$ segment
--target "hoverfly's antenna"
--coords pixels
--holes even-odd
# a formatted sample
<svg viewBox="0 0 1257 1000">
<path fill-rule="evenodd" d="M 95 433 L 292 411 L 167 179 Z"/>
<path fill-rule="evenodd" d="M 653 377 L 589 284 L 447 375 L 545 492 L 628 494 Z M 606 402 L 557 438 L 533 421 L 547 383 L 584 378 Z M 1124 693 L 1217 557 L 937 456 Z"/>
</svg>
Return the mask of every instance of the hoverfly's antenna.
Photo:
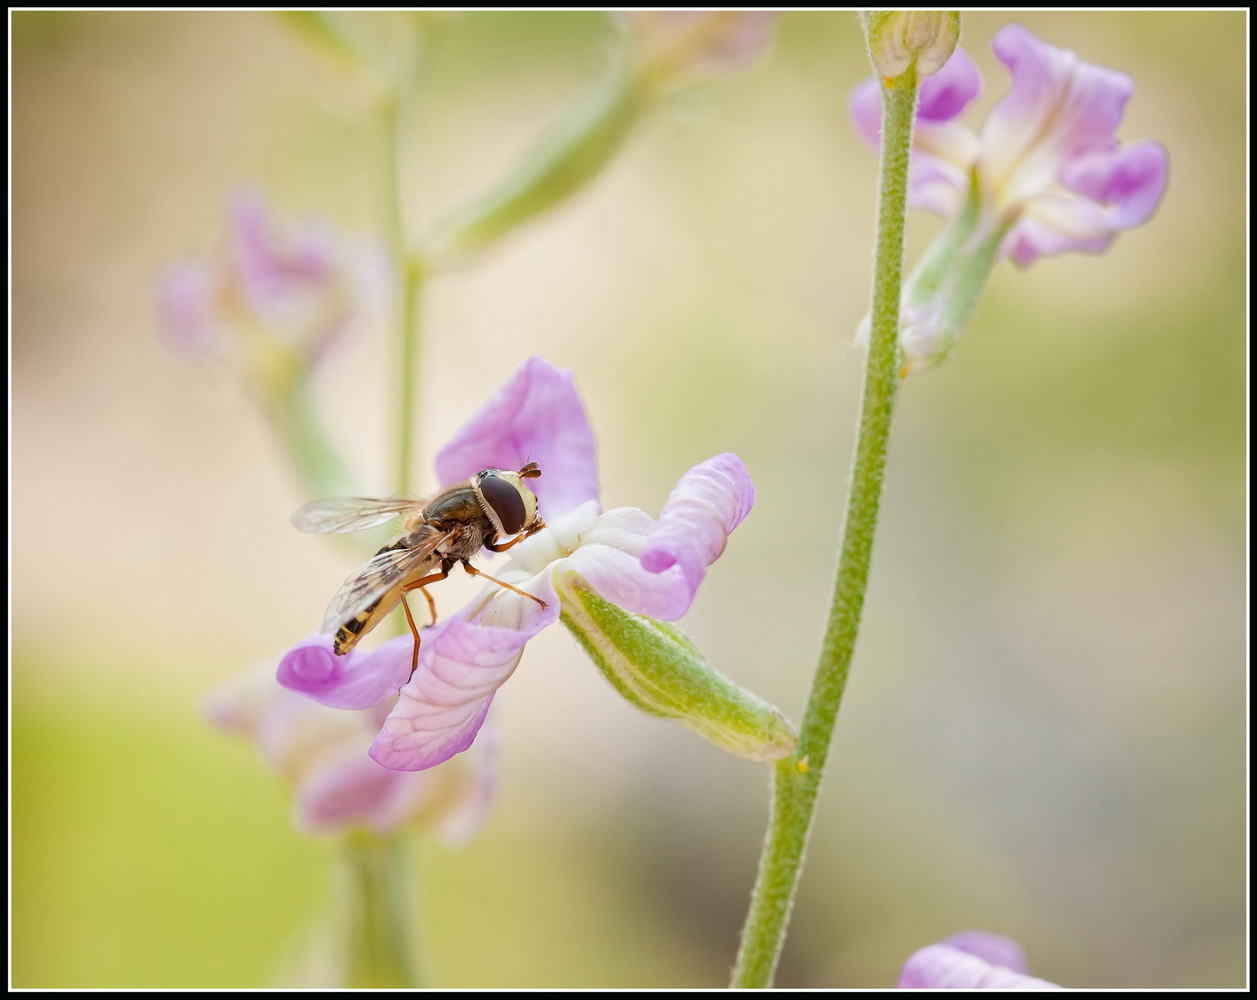
<svg viewBox="0 0 1257 1000">
<path fill-rule="evenodd" d="M 529 461 L 524 467 L 520 469 L 519 474 L 521 477 L 526 479 L 539 478 L 542 473 L 537 463 Z"/>
</svg>

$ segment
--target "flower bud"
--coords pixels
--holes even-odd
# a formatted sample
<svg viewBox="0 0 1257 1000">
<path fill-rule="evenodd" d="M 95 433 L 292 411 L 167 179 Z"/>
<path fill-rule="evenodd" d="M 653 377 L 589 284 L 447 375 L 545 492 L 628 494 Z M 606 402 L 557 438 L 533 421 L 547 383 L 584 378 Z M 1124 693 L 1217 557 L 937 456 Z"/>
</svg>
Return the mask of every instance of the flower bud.
<svg viewBox="0 0 1257 1000">
<path fill-rule="evenodd" d="M 886 80 L 898 78 L 915 63 L 918 77 L 927 77 L 939 71 L 947 62 L 959 42 L 960 30 L 960 11 L 919 11 L 880 10 L 868 12 L 866 30 L 870 57 L 879 75 Z"/>
<path fill-rule="evenodd" d="M 630 613 L 606 600 L 590 589 L 566 587 L 562 596 L 562 620 L 613 687 L 628 701 L 647 714 L 674 720 L 730 754 L 760 763 L 783 758 L 794 750 L 797 740 L 793 727 L 777 709 L 732 682 L 709 665 L 689 638 L 675 625 Z"/>
</svg>

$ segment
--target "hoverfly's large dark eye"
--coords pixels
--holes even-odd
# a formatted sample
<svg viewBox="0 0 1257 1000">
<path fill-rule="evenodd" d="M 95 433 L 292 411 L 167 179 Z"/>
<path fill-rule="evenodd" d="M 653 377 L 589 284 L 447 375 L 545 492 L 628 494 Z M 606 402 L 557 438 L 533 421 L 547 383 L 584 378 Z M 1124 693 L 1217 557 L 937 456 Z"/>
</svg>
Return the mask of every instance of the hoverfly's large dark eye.
<svg viewBox="0 0 1257 1000">
<path fill-rule="evenodd" d="M 486 475 L 480 480 L 479 488 L 484 498 L 498 517 L 504 532 L 508 535 L 515 535 L 525 526 L 526 510 L 523 498 L 515 487 L 508 482 L 494 475 Z"/>
</svg>

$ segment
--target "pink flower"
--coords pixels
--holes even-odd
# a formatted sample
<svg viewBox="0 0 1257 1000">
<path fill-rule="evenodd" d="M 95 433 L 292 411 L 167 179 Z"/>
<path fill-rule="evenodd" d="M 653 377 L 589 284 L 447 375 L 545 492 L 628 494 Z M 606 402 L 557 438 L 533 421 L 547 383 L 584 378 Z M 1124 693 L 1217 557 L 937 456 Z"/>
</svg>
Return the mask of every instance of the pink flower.
<svg viewBox="0 0 1257 1000">
<path fill-rule="evenodd" d="M 1001 252 L 1023 268 L 1040 257 L 1070 251 L 1103 252 L 1117 232 L 1140 225 L 1154 214 L 1166 187 L 1168 163 L 1165 148 L 1152 140 L 1121 145 L 1114 136 L 1134 87 L 1127 74 L 1082 61 L 1075 53 L 1042 42 L 1019 24 L 1002 28 L 994 40 L 994 52 L 1010 71 L 1013 85 L 977 133 L 955 120 L 981 89 L 981 78 L 971 59 L 959 48 L 941 72 L 922 81 L 910 189 L 911 204 L 955 219 L 967 203 L 973 179 L 981 218 L 974 243 L 981 242 L 984 233 L 1002 233 Z M 858 130 L 875 145 L 880 135 L 880 81 L 871 78 L 856 88 L 849 105 Z"/>
<path fill-rule="evenodd" d="M 625 28 L 647 73 L 659 76 L 691 71 L 731 72 L 742 69 L 762 55 L 768 46 L 779 12 L 767 11 L 626 11 L 616 15 Z"/>
<path fill-rule="evenodd" d="M 222 249 L 215 256 L 189 259 L 169 266 L 157 279 L 156 300 L 161 335 L 175 352 L 196 359 L 235 355 L 264 380 L 284 374 L 273 369 L 287 366 L 308 367 L 317 362 L 334 343 L 379 312 L 388 296 L 388 266 L 383 251 L 343 240 L 327 223 L 319 220 L 288 221 L 278 218 L 261 192 L 243 189 L 232 198 Z"/>
<path fill-rule="evenodd" d="M 335 657 L 325 635 L 305 640 L 283 657 L 279 682 L 333 707 L 364 709 L 400 693 L 369 751 L 373 758 L 391 769 L 418 770 L 432 767 L 471 746 L 498 689 L 514 672 L 528 640 L 562 617 L 622 694 L 643 710 L 688 722 L 686 698 L 659 690 L 661 681 L 637 684 L 638 663 L 625 658 L 603 628 L 591 622 L 590 607 L 613 620 L 608 629 L 627 629 L 677 656 L 697 657 L 697 651 L 652 619 L 672 621 L 685 614 L 707 569 L 754 504 L 754 487 L 742 462 L 732 454 L 718 455 L 683 475 L 656 521 L 639 508 L 600 510 L 593 436 L 570 375 L 534 357 L 525 362 L 437 456 L 440 481 L 458 482 L 485 468 L 516 468 L 534 460 L 544 472 L 534 487 L 547 528 L 510 549 L 510 563 L 493 575 L 545 601 L 546 606 L 491 584 L 465 609 L 423 631 L 419 667 L 408 682 L 413 641 L 406 635 L 372 650 Z M 780 757 L 793 745 L 793 733 L 777 712 L 759 702 L 742 700 L 733 711 L 738 720 L 706 718 L 689 726 L 730 751 L 756 760 Z"/>
<path fill-rule="evenodd" d="M 1029 976 L 1022 949 L 1010 939 L 984 931 L 967 931 L 952 936 L 939 943 L 918 950 L 905 963 L 897 985 L 901 989 L 963 989 L 1054 990 L 1062 987 Z"/>
<path fill-rule="evenodd" d="M 449 846 L 461 846 L 480 829 L 491 805 L 496 785 L 496 742 L 482 737 L 478 751 L 438 769 L 417 773 L 386 769 L 362 753 L 363 745 L 379 727 L 379 711 L 342 712 L 327 708 L 277 684 L 272 667 L 245 675 L 212 694 L 206 701 L 206 715 L 220 729 L 253 740 L 266 766 L 283 777 L 292 788 L 292 823 L 302 832 L 319 835 L 338 834 L 361 829 L 382 836 L 410 826 L 425 826 Z"/>
</svg>

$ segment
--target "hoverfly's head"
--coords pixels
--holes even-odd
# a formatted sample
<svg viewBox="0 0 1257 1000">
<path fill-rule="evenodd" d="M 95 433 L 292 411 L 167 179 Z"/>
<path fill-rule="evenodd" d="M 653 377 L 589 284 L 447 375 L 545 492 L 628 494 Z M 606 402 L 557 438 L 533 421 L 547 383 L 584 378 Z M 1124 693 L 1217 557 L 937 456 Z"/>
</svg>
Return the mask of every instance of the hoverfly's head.
<svg viewBox="0 0 1257 1000">
<path fill-rule="evenodd" d="M 518 472 L 495 469 L 485 469 L 474 477 L 474 486 L 478 501 L 500 534 L 505 537 L 515 535 L 535 521 L 537 514 L 537 497 L 525 484 L 523 480 L 540 477 L 541 471 L 535 463 L 529 463 Z"/>
</svg>

